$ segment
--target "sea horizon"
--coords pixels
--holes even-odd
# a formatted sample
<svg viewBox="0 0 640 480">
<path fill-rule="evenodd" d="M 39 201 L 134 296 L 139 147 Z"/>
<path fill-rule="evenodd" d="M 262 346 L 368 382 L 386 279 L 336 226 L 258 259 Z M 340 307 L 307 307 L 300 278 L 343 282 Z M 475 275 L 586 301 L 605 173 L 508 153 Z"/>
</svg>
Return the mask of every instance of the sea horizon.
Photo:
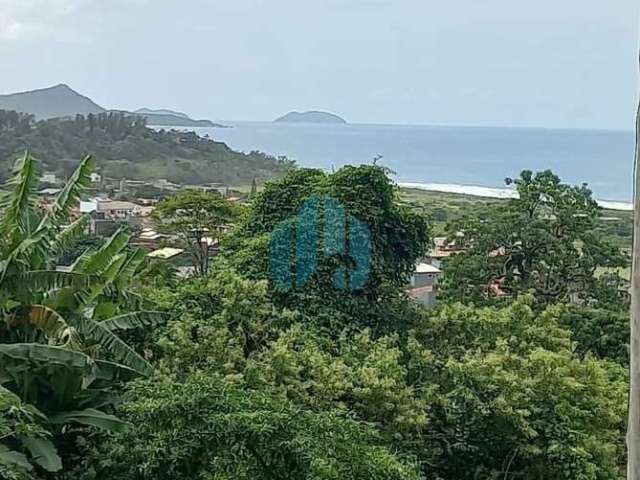
<svg viewBox="0 0 640 480">
<path fill-rule="evenodd" d="M 578 185 L 586 183 L 599 201 L 627 210 L 631 202 L 633 161 L 635 140 L 633 132 L 613 130 L 555 129 L 514 127 L 385 125 L 377 124 L 322 124 L 222 121 L 233 128 L 193 128 L 197 133 L 225 143 L 235 150 L 246 152 L 257 150 L 275 156 L 284 156 L 297 162 L 299 166 L 331 171 L 346 165 L 370 164 L 378 157 L 377 163 L 390 169 L 396 182 L 403 184 L 416 184 L 439 185 L 440 192 L 447 185 L 452 190 L 472 195 L 479 193 L 483 196 L 497 195 L 496 190 L 505 190 L 505 177 L 518 177 L 522 170 L 540 171 L 550 169 L 560 177 L 564 183 Z"/>
<path fill-rule="evenodd" d="M 290 126 L 295 125 L 319 127 L 328 126 L 381 127 L 407 127 L 430 128 L 442 128 L 485 129 L 514 130 L 531 130 L 554 131 L 581 132 L 609 132 L 616 133 L 635 134 L 635 128 L 593 127 L 579 127 L 523 125 L 494 125 L 458 124 L 420 123 L 397 123 L 375 122 L 353 122 L 349 121 L 345 124 L 318 123 L 308 122 L 277 122 L 274 120 L 252 120 L 240 119 L 234 120 L 211 117 L 213 123 L 220 125 L 224 128 L 233 128 L 234 125 L 253 124 L 269 124 Z M 172 128 L 170 127 L 156 127 L 152 125 L 151 128 Z M 179 128 L 190 128 L 188 127 L 176 127 Z"/>
</svg>

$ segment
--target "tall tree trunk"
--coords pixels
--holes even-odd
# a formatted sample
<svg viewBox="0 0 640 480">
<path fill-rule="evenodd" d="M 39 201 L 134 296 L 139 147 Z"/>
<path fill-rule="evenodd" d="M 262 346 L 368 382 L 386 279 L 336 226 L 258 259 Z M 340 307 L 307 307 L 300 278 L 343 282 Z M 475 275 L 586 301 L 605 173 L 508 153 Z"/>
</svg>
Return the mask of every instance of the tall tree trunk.
<svg viewBox="0 0 640 480">
<path fill-rule="evenodd" d="M 634 165 L 634 205 L 633 222 L 634 226 L 633 237 L 631 296 L 630 347 L 630 380 L 629 411 L 627 441 L 628 464 L 627 471 L 627 480 L 640 480 L 640 167 L 640 99 L 639 101 L 636 122 L 636 145 Z"/>
</svg>

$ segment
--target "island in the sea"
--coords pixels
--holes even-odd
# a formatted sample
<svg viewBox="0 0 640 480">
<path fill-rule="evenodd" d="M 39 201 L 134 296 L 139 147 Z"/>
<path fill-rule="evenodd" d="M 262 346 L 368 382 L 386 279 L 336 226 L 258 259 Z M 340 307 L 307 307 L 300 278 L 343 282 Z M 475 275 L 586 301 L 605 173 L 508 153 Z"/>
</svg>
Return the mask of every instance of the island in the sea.
<svg viewBox="0 0 640 480">
<path fill-rule="evenodd" d="M 196 120 L 183 113 L 165 109 L 159 109 L 155 110 L 147 108 L 141 108 L 132 113 L 145 117 L 149 125 L 153 126 L 190 127 L 226 128 L 226 126 L 207 120 Z"/>
<path fill-rule="evenodd" d="M 320 111 L 308 111 L 306 112 L 291 112 L 275 120 L 275 122 L 282 123 L 306 123 L 329 124 L 347 124 L 346 120 L 334 114 Z"/>
</svg>

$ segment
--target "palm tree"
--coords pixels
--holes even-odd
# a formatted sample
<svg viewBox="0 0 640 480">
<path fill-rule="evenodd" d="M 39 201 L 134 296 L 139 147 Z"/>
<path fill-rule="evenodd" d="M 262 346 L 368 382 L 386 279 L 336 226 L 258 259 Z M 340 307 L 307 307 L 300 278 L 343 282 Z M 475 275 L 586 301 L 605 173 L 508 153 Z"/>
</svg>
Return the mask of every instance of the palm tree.
<svg viewBox="0 0 640 480">
<path fill-rule="evenodd" d="M 20 449 L 29 452 L 33 461 L 48 471 L 59 471 L 61 463 L 50 437 L 61 431 L 64 425 L 71 423 L 115 430 L 123 428 L 125 424 L 108 413 L 116 399 L 111 396 L 114 384 L 141 375 L 150 375 L 150 364 L 117 335 L 119 331 L 154 326 L 165 320 L 165 313 L 149 310 L 147 302 L 127 289 L 144 257 L 144 252 L 128 248 L 129 236 L 119 230 L 97 250 L 83 252 L 65 272 L 56 268 L 57 260 L 75 239 L 83 235 L 88 221 L 86 215 L 70 222 L 71 211 L 89 184 L 95 160 L 91 157 L 85 157 L 53 203 L 45 212 L 37 204 L 34 194 L 38 181 L 37 161 L 27 152 L 17 163 L 0 202 L 0 313 L 0 322 L 0 397 L 14 396 L 36 413 L 35 417 L 48 433 L 34 436 L 14 435 L 0 438 L 0 462 L 27 465 Z"/>
</svg>

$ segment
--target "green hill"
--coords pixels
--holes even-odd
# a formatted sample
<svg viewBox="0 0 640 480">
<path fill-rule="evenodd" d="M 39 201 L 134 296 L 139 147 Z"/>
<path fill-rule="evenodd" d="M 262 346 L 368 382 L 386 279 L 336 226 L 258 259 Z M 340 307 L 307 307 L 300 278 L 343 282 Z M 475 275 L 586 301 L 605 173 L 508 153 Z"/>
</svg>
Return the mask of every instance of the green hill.
<svg viewBox="0 0 640 480">
<path fill-rule="evenodd" d="M 253 178 L 262 181 L 280 175 L 290 164 L 289 160 L 275 158 L 260 152 L 240 153 L 232 150 L 224 143 L 201 137 L 192 132 L 158 131 L 147 127 L 145 119 L 123 113 L 110 112 L 38 121 L 33 116 L 0 109 L 0 181 L 5 179 L 14 161 L 25 149 L 29 149 L 49 170 L 67 177 L 83 155 L 94 154 L 104 176 L 115 178 L 142 179 L 157 179 L 164 178 L 176 183 L 193 184 L 212 182 L 221 182 L 234 185 L 251 183 Z"/>
</svg>

